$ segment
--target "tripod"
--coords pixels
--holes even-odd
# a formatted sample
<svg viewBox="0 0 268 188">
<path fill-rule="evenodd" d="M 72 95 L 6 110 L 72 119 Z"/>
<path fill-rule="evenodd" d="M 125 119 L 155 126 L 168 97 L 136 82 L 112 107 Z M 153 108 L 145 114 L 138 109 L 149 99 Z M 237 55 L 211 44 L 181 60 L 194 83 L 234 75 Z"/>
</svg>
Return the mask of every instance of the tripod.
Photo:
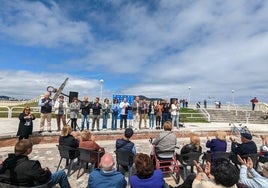
<svg viewBox="0 0 268 188">
<path fill-rule="evenodd" d="M 81 129 L 78 125 L 77 122 L 77 118 L 75 122 L 74 130 L 79 129 L 77 130 L 81 131 Z M 70 118 L 67 123 L 67 126 L 71 120 L 71 122 L 72 123 L 71 119 L 72 120 L 71 118 Z"/>
</svg>

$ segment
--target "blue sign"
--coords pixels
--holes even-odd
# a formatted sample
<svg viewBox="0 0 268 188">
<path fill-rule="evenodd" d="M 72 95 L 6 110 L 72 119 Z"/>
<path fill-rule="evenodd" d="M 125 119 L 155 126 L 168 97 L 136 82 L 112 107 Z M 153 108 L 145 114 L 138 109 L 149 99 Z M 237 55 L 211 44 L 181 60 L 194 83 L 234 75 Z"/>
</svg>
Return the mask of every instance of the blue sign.
<svg viewBox="0 0 268 188">
<path fill-rule="evenodd" d="M 128 103 L 130 104 L 130 107 L 132 107 L 135 96 L 131 95 L 113 95 L 113 99 L 117 98 L 118 100 L 119 105 L 121 101 L 122 102 L 124 98 L 126 98 Z M 132 110 L 129 110 L 128 113 L 127 119 L 133 119 L 133 117 Z M 118 118 L 120 118 L 120 112 L 118 115 Z"/>
</svg>

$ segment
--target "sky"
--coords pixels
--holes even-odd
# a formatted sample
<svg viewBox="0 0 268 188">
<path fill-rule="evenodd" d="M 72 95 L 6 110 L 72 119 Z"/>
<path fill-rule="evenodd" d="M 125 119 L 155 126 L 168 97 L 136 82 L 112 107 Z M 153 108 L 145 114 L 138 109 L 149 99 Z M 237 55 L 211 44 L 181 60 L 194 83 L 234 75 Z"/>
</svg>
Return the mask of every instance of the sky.
<svg viewBox="0 0 268 188">
<path fill-rule="evenodd" d="M 268 64 L 268 1 L 256 0 L 153 0 L 31 0 L 0 0 L 0 94 L 12 97 L 29 99 L 44 94 L 48 85 L 58 88 L 65 79 L 69 78 L 63 92 L 68 95 L 70 91 L 79 92 L 79 99 L 86 95 L 92 100 L 96 97 L 105 97 L 112 98 L 113 94 L 134 95 L 143 95 L 150 97 L 187 99 L 192 103 L 205 100 L 212 102 L 219 99 L 222 104 L 236 103 L 250 105 L 250 99 L 256 96 L 261 102 L 267 102 Z"/>
</svg>

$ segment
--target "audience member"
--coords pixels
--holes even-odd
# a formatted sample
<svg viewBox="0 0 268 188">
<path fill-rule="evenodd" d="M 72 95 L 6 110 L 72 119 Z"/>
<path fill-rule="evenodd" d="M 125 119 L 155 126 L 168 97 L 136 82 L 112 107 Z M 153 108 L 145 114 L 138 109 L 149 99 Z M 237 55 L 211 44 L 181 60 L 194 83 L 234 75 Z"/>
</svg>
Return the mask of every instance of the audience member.
<svg viewBox="0 0 268 188">
<path fill-rule="evenodd" d="M 200 137 L 196 135 L 194 135 L 194 134 L 190 136 L 190 143 L 183 146 L 180 152 L 180 154 L 186 154 L 192 152 L 197 152 L 202 153 L 202 148 L 200 144 Z M 183 156 L 183 160 L 187 161 L 188 159 L 188 157 L 187 156 Z"/>
<path fill-rule="evenodd" d="M 197 170 L 197 174 L 192 184 L 192 188 L 237 188 L 236 184 L 238 183 L 239 179 L 239 173 L 237 168 L 231 163 L 227 160 L 222 158 L 218 158 L 211 164 L 210 162 L 206 162 L 205 170 L 203 170 L 201 166 L 195 160 L 194 162 Z"/>
<path fill-rule="evenodd" d="M 68 108 L 67 102 L 65 101 L 64 100 L 64 96 L 62 95 L 60 95 L 58 100 L 55 103 L 54 107 L 56 116 L 58 131 L 62 130 L 61 129 L 61 120 L 64 127 L 66 124 L 66 111 Z"/>
<path fill-rule="evenodd" d="M 225 152 L 226 152 L 227 147 L 226 136 L 226 132 L 222 131 L 217 131 L 216 134 L 216 138 L 214 139 L 210 139 L 208 136 L 207 139 L 208 139 L 206 143 L 206 147 L 211 149 L 207 152 L 211 152 L 211 153 L 220 151 Z"/>
<path fill-rule="evenodd" d="M 45 120 L 47 120 L 47 128 L 48 132 L 52 132 L 51 129 L 51 120 L 52 116 L 51 115 L 53 105 L 54 107 L 54 103 L 53 101 L 50 97 L 50 93 L 48 92 L 47 91 L 44 95 L 44 96 L 45 97 L 40 99 L 38 104 L 41 108 L 40 123 L 40 129 L 39 133 L 41 133 L 45 130 L 44 129 Z"/>
<path fill-rule="evenodd" d="M 101 169 L 96 169 L 92 172 L 89 174 L 88 183 L 88 187 L 93 188 L 126 188 L 127 184 L 127 183 L 123 174 L 115 169 L 114 167 L 115 163 L 113 156 L 109 153 L 107 153 L 102 156 L 100 164 Z"/>
<path fill-rule="evenodd" d="M 111 129 L 113 130 L 117 130 L 117 120 L 119 112 L 120 107 L 118 103 L 118 99 L 116 97 L 114 100 L 113 98 L 112 111 L 112 118 Z"/>
<path fill-rule="evenodd" d="M 124 132 L 124 138 L 121 138 L 116 140 L 116 150 L 121 151 L 127 151 L 132 152 L 135 156 L 136 154 L 136 148 L 134 143 L 130 141 L 130 138 L 133 136 L 134 132 L 131 128 L 126 128 Z"/>
<path fill-rule="evenodd" d="M 136 154 L 136 148 L 134 143 L 130 141 L 130 139 L 134 133 L 134 131 L 130 128 L 126 128 L 124 134 L 124 138 L 118 139 L 117 138 L 115 146 L 116 150 L 117 151 L 126 152 L 130 152 L 134 154 L 135 156 Z M 129 170 L 127 166 L 122 166 L 125 171 Z"/>
<path fill-rule="evenodd" d="M 123 121 L 124 123 L 124 127 L 126 130 L 127 124 L 127 120 L 128 112 L 130 105 L 127 101 L 126 97 L 124 97 L 122 103 L 121 101 L 119 107 L 120 105 L 120 130 L 121 130 L 123 126 Z"/>
<path fill-rule="evenodd" d="M 32 151 L 33 145 L 29 139 L 25 139 L 19 141 L 15 146 L 15 154 L 9 154 L 8 158 L 4 161 L 2 166 L 0 169 L 0 182 L 20 186 L 31 187 L 36 185 L 40 185 L 48 183 L 52 186 L 59 184 L 61 188 L 69 188 L 71 187 L 68 181 L 67 175 L 63 170 L 53 173 L 47 168 L 42 168 L 40 162 L 35 160 L 29 160 L 28 156 Z"/>
<path fill-rule="evenodd" d="M 241 163 L 240 172 L 240 181 L 244 184 L 251 188 L 267 188 L 268 186 L 268 162 L 264 163 L 264 164 L 262 167 L 262 177 L 258 172 L 257 173 L 253 167 L 253 163 L 251 158 L 249 156 L 247 159 L 243 159 L 238 155 L 237 157 L 240 163 Z M 249 172 L 250 176 L 249 178 L 248 174 Z"/>
<path fill-rule="evenodd" d="M 77 148 L 79 145 L 79 140 L 74 137 L 71 133 L 72 133 L 72 127 L 68 125 L 62 128 L 61 135 L 59 138 L 59 145 L 68 146 L 73 148 Z M 71 158 L 75 158 L 75 157 L 79 156 L 79 152 L 75 150 L 71 151 L 70 152 L 70 156 Z M 68 162 L 65 164 L 68 165 Z"/>
<path fill-rule="evenodd" d="M 92 105 L 88 100 L 88 96 L 84 96 L 84 99 L 81 103 L 81 107 L 80 105 L 81 111 L 81 131 L 83 131 L 85 126 L 85 122 L 86 122 L 86 126 L 87 130 L 89 130 L 90 122 L 89 120 L 90 116 L 90 110 Z"/>
<path fill-rule="evenodd" d="M 102 152 L 102 155 L 99 155 L 100 158 L 105 151 L 105 149 L 97 144 L 95 140 L 95 136 L 90 133 L 91 132 L 87 130 L 83 130 L 81 134 L 81 139 L 79 143 L 79 147 L 82 148 L 89 149 L 94 151 L 98 151 Z M 101 161 L 100 160 L 97 153 L 95 153 L 90 156 L 91 162 L 91 163 L 95 163 Z M 99 164 L 97 163 L 97 167 Z"/>
<path fill-rule="evenodd" d="M 103 121 L 102 131 L 103 130 L 107 130 L 107 126 L 108 116 L 110 112 L 110 109 L 109 100 L 110 99 L 106 98 L 105 97 L 104 102 L 102 106 Z"/>
<path fill-rule="evenodd" d="M 20 113 L 19 118 L 20 122 L 19 123 L 18 131 L 17 132 L 17 136 L 19 136 L 19 140 L 26 139 L 30 138 L 29 137 L 30 134 L 31 136 L 33 129 L 33 120 L 35 119 L 35 115 L 29 110 L 32 110 L 28 106 L 24 108 L 22 113 Z"/>
<path fill-rule="evenodd" d="M 102 107 L 103 106 L 99 103 L 99 99 L 100 98 L 96 97 L 95 101 L 92 106 L 93 112 L 93 118 L 92 127 L 91 131 L 94 131 L 95 127 L 95 121 L 97 125 L 97 130 L 100 131 L 99 124 L 100 119 L 100 115 Z"/>
<path fill-rule="evenodd" d="M 268 157 L 268 144 L 267 137 L 264 135 L 260 135 L 261 141 L 262 139 L 262 144 L 260 148 L 260 150 L 261 154 L 265 156 L 266 157 Z"/>
<path fill-rule="evenodd" d="M 154 165 L 152 160 L 147 154 L 139 153 L 135 156 L 134 162 L 136 170 L 136 174 L 130 177 L 130 184 L 131 188 L 145 188 L 149 187 L 158 188 L 162 188 L 166 185 L 164 179 L 162 171 L 159 169 L 154 170 Z"/>
<path fill-rule="evenodd" d="M 177 140 L 176 136 L 172 131 L 172 125 L 170 121 L 166 121 L 164 124 L 164 131 L 158 134 L 158 136 L 154 139 L 152 143 L 154 147 L 156 154 L 161 158 L 170 158 L 173 156 L 177 142 Z"/>
<path fill-rule="evenodd" d="M 76 97 L 74 97 L 71 104 L 70 105 L 70 112 L 71 126 L 73 131 L 76 131 L 77 125 L 78 127 L 77 121 L 79 113 L 80 107 L 80 103 Z"/>
<path fill-rule="evenodd" d="M 236 141 L 231 135 L 230 139 L 232 143 L 231 144 L 231 151 L 236 155 L 242 155 L 253 154 L 257 153 L 257 147 L 254 141 L 252 141 L 252 135 L 249 133 L 241 133 L 241 144 L 237 142 Z"/>
</svg>

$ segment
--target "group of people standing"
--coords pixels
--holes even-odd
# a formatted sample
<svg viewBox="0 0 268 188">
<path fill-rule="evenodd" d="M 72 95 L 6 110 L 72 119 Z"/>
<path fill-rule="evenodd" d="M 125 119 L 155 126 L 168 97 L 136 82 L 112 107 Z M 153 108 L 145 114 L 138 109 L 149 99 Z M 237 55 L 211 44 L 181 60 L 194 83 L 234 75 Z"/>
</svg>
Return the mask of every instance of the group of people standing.
<svg viewBox="0 0 268 188">
<path fill-rule="evenodd" d="M 177 99 L 173 99 L 171 105 L 167 99 L 163 101 L 158 100 L 156 104 L 152 101 L 148 103 L 146 99 L 140 100 L 137 95 L 131 106 L 125 97 L 120 103 L 116 97 L 110 105 L 109 99 L 105 98 L 102 104 L 97 96 L 94 102 L 90 102 L 88 96 L 84 96 L 83 102 L 76 97 L 73 98 L 70 104 L 65 100 L 63 95 L 60 95 L 56 101 L 53 101 L 50 97 L 50 93 L 46 92 L 43 98 L 40 99 L 38 103 L 41 112 L 40 117 L 40 128 L 39 133 L 44 132 L 45 124 L 45 120 L 47 123 L 47 131 L 52 132 L 51 128 L 52 112 L 54 107 L 57 125 L 57 131 L 61 131 L 61 124 L 66 125 L 70 123 L 71 127 L 75 132 L 78 128 L 81 132 L 85 129 L 90 130 L 90 116 L 92 112 L 92 124 L 91 131 L 95 131 L 95 126 L 97 131 L 103 130 L 107 130 L 108 124 L 108 119 L 111 115 L 111 130 L 118 130 L 118 117 L 120 120 L 120 129 L 127 129 L 127 121 L 129 112 L 131 109 L 133 116 L 133 123 L 134 129 L 148 128 L 151 129 L 163 129 L 163 123 L 168 120 L 171 120 L 173 126 L 179 126 L 179 116 L 180 104 Z M 26 107 L 20 115 L 20 124 L 17 135 L 20 136 L 20 139 L 26 138 L 27 139 L 32 132 L 33 128 L 32 124 L 35 117 L 34 113 L 30 113 L 30 107 Z M 77 121 L 80 115 L 81 112 L 81 126 L 78 126 Z M 67 108 L 70 112 L 70 119 L 67 123 Z M 102 127 L 100 127 L 100 119 L 102 115 Z M 147 123 L 149 120 L 149 127 Z"/>
</svg>

